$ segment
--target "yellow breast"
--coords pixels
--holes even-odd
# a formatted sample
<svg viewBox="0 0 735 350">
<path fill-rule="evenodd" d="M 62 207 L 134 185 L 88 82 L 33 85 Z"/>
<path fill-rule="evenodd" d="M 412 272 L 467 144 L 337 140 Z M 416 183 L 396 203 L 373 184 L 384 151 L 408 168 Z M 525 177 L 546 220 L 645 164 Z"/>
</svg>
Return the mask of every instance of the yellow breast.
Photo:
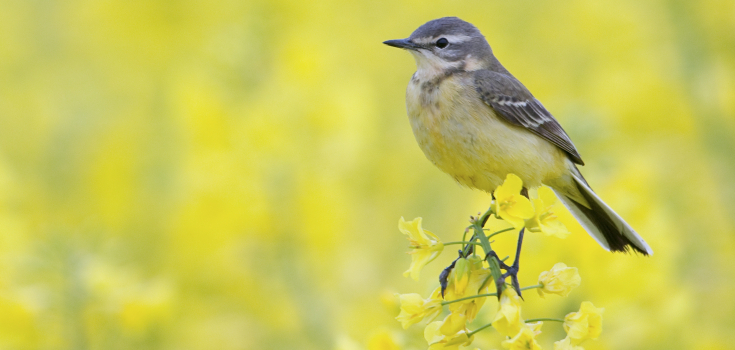
<svg viewBox="0 0 735 350">
<path fill-rule="evenodd" d="M 568 162 L 566 155 L 554 145 L 525 129 L 508 123 L 499 119 L 491 108 L 484 104 L 475 90 L 471 73 L 461 71 L 443 79 L 435 79 L 423 82 L 413 78 L 407 89 L 407 108 L 410 122 L 418 144 L 428 159 L 438 167 L 464 185 L 490 192 L 502 183 L 508 173 L 514 173 L 522 179 L 526 187 L 536 187 L 547 181 L 558 178 L 567 172 Z"/>
</svg>

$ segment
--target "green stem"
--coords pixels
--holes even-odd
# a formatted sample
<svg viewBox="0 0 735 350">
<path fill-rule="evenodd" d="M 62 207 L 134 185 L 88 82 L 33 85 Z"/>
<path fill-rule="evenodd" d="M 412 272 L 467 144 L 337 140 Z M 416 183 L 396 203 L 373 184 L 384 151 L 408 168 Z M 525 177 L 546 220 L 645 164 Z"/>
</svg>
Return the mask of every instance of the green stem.
<svg viewBox="0 0 735 350">
<path fill-rule="evenodd" d="M 484 228 L 481 226 L 487 219 L 492 213 L 492 209 L 487 210 L 482 216 L 475 221 L 472 226 L 475 232 L 474 237 L 479 240 L 486 254 L 491 251 L 490 243 L 488 237 L 484 233 Z"/>
<path fill-rule="evenodd" d="M 472 296 L 462 298 L 449 301 L 443 301 L 441 304 L 442 306 L 453 303 L 471 299 L 476 298 L 492 296 L 497 296 L 497 293 L 489 293 L 485 294 L 480 294 Z"/>
<path fill-rule="evenodd" d="M 512 228 L 508 228 L 501 230 L 497 231 L 487 236 L 488 239 L 492 237 L 501 233 L 506 232 L 513 230 L 515 229 L 511 227 Z"/>
<path fill-rule="evenodd" d="M 566 321 L 562 319 L 552 318 L 537 318 L 533 319 L 529 319 L 524 321 L 525 323 L 529 323 L 541 321 L 551 321 L 560 322 L 564 322 Z"/>
<path fill-rule="evenodd" d="M 485 258 L 492 250 L 490 243 L 488 238 L 498 233 L 492 233 L 489 237 L 485 235 L 483 227 L 488 218 L 493 214 L 492 206 L 479 218 L 473 222 L 473 228 L 475 232 L 474 237 L 479 240 L 485 253 Z M 500 265 L 498 259 L 492 258 L 486 262 L 488 262 L 491 274 L 496 285 L 500 285 L 499 292 L 502 292 L 504 286 L 499 284 L 503 282 L 502 273 L 500 269 Z M 498 232 L 506 232 L 502 230 Z"/>
<path fill-rule="evenodd" d="M 470 337 L 473 336 L 473 335 L 482 330 L 491 326 L 492 325 L 491 323 L 482 326 L 471 332 L 467 334 L 469 338 Z"/>
<path fill-rule="evenodd" d="M 465 230 L 463 234 L 462 240 L 464 241 L 466 240 L 466 236 L 469 231 L 469 228 L 472 226 L 468 226 Z"/>
<path fill-rule="evenodd" d="M 453 242 L 449 242 L 443 243 L 444 246 L 453 245 L 464 244 L 468 244 L 481 246 L 481 244 L 476 242 L 464 241 L 455 241 Z"/>
<path fill-rule="evenodd" d="M 521 288 L 521 291 L 524 291 L 530 289 L 538 288 L 542 288 L 543 286 L 542 284 L 538 284 L 538 285 L 529 286 Z"/>
<path fill-rule="evenodd" d="M 505 280 L 502 276 L 502 272 L 500 269 L 500 265 L 498 259 L 492 256 L 488 262 L 489 269 L 493 278 L 494 283 L 498 286 L 498 290 L 501 294 L 505 287 Z"/>
</svg>

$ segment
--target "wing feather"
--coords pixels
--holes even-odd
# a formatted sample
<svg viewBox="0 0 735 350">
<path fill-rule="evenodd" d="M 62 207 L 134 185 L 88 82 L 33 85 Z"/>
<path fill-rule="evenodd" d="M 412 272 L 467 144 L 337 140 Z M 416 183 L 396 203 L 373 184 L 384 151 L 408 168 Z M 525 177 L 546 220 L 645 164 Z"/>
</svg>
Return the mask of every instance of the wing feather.
<svg viewBox="0 0 735 350">
<path fill-rule="evenodd" d="M 580 165 L 584 164 L 576 148 L 569 137 L 558 122 L 532 94 L 515 78 L 506 74 L 485 70 L 478 70 L 475 74 L 475 87 L 483 101 L 509 123 L 524 127 L 530 131 L 544 138 L 564 151 L 570 156 L 571 160 Z"/>
</svg>

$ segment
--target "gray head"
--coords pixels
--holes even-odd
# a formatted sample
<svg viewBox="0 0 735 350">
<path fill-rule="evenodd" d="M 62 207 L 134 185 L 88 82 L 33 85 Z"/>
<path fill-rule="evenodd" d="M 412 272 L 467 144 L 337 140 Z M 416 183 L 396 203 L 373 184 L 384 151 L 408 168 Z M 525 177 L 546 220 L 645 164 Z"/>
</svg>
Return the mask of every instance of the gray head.
<svg viewBox="0 0 735 350">
<path fill-rule="evenodd" d="M 456 17 L 445 17 L 430 21 L 416 29 L 409 38 L 385 41 L 384 44 L 409 50 L 416 60 L 419 71 L 426 69 L 433 70 L 460 69 L 464 70 L 487 69 L 499 64 L 492 54 L 492 50 L 482 34 L 475 26 Z"/>
</svg>

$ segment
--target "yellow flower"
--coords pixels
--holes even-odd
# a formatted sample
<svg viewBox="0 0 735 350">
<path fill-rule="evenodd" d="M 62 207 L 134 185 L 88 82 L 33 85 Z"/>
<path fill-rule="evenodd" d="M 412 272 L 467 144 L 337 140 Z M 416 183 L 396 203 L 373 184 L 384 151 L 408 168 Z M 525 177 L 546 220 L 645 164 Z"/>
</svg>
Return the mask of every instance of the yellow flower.
<svg viewBox="0 0 735 350">
<path fill-rule="evenodd" d="M 506 288 L 501 294 L 499 309 L 492 324 L 495 329 L 502 334 L 507 336 L 512 337 L 518 334 L 524 324 L 521 315 L 521 311 L 520 298 L 513 288 Z"/>
<path fill-rule="evenodd" d="M 581 282 L 581 278 L 576 267 L 568 267 L 563 263 L 556 263 L 550 271 L 545 271 L 540 274 L 538 282 L 544 287 L 536 289 L 540 296 L 544 298 L 544 293 L 553 294 L 557 294 L 561 296 L 566 296 L 570 293 L 572 289 L 578 287 Z"/>
<path fill-rule="evenodd" d="M 551 210 L 557 199 L 555 195 L 551 189 L 547 187 L 540 187 L 538 191 L 539 198 L 533 200 L 533 205 L 535 213 L 531 219 L 526 221 L 526 226 L 530 232 L 541 232 L 548 236 L 555 236 L 562 239 L 567 237 L 570 233 L 564 225 L 558 219 L 558 218 Z"/>
<path fill-rule="evenodd" d="M 444 246 L 437 236 L 431 232 L 423 229 L 421 224 L 422 218 L 417 218 L 410 222 L 405 221 L 402 216 L 399 221 L 399 230 L 403 233 L 407 235 L 410 242 L 410 246 L 413 250 L 409 253 L 412 257 L 412 262 L 410 267 L 404 274 L 405 277 L 410 273 L 411 277 L 415 280 L 419 279 L 420 272 L 423 267 L 437 257 L 442 251 Z"/>
<path fill-rule="evenodd" d="M 467 346 L 471 344 L 475 336 L 468 336 L 467 330 L 462 330 L 452 335 L 445 335 L 440 331 L 444 322 L 440 321 L 436 321 L 431 323 L 425 328 L 424 335 L 429 345 L 429 350 L 458 350 L 460 345 Z"/>
<path fill-rule="evenodd" d="M 571 338 L 571 343 L 575 345 L 581 344 L 585 339 L 595 339 L 601 334 L 603 308 L 595 308 L 591 302 L 586 301 L 581 303 L 580 311 L 571 313 L 565 316 L 564 328 L 567 333 L 569 338 Z"/>
<path fill-rule="evenodd" d="M 554 343 L 554 350 L 585 350 L 580 346 L 576 346 L 571 343 L 571 337 L 570 339 L 568 335 L 565 339 L 558 341 Z"/>
<path fill-rule="evenodd" d="M 527 198 L 520 194 L 523 186 L 522 181 L 519 177 L 513 174 L 508 174 L 505 181 L 502 185 L 497 187 L 494 193 L 495 200 L 493 205 L 495 213 L 503 219 L 511 224 L 516 228 L 520 228 L 524 226 L 524 220 L 533 217 L 534 210 L 530 202 Z"/>
<path fill-rule="evenodd" d="M 455 264 L 453 271 L 454 281 L 454 289 L 456 294 L 461 295 L 465 294 L 466 288 L 469 283 L 470 275 L 470 263 L 468 259 L 464 258 L 459 258 Z"/>
<path fill-rule="evenodd" d="M 464 260 L 467 262 L 466 273 L 469 278 L 459 278 L 453 277 L 458 274 L 457 270 L 453 270 L 450 276 L 448 285 L 445 296 L 445 301 L 451 301 L 481 294 L 485 294 L 489 293 L 489 285 L 492 279 L 488 279 L 490 272 L 488 269 L 483 268 L 482 259 L 476 255 Z M 449 304 L 450 311 L 454 313 L 462 313 L 466 315 L 468 322 L 472 322 L 475 318 L 479 310 L 483 305 L 487 297 L 480 297 Z M 463 284 L 461 288 L 457 288 L 457 284 Z M 458 279 L 461 283 L 456 283 Z"/>
<path fill-rule="evenodd" d="M 440 288 L 436 288 L 429 299 L 423 299 L 420 295 L 415 293 L 399 295 L 401 306 L 401 312 L 396 318 L 402 325 L 405 330 L 411 325 L 426 319 L 432 320 L 438 316 L 442 309 L 441 301 L 442 301 Z"/>
<path fill-rule="evenodd" d="M 534 331 L 533 327 L 527 326 L 523 326 L 520 330 L 513 338 L 504 341 L 500 344 L 505 348 L 513 350 L 541 350 L 540 345 L 536 341 L 535 337 L 538 333 Z"/>
<path fill-rule="evenodd" d="M 452 312 L 445 318 L 439 330 L 442 334 L 446 336 L 450 336 L 456 334 L 460 331 L 466 328 L 466 324 L 467 318 L 465 314 L 457 312 Z"/>
</svg>

